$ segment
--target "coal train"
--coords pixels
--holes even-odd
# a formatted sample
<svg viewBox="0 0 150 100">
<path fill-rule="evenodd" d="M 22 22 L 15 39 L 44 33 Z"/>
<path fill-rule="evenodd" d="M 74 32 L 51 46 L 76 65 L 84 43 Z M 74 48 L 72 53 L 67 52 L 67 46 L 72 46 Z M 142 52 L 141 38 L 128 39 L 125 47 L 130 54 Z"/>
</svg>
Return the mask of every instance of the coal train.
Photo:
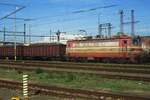
<svg viewBox="0 0 150 100">
<path fill-rule="evenodd" d="M 68 40 L 66 45 L 58 43 L 37 44 L 25 45 L 17 45 L 16 51 L 16 55 L 18 59 L 41 59 L 52 60 L 56 60 L 83 61 L 93 60 L 94 61 L 104 61 L 102 62 L 115 61 L 119 62 L 122 61 L 134 61 L 137 55 L 138 56 L 143 51 L 141 38 L 139 36 L 135 37 L 134 38 L 126 35 L 121 35 L 117 36 L 114 36 L 110 38 L 88 38 L 77 40 Z M 2 45 L 4 46 L 0 46 L 0 58 L 6 58 L 6 57 L 10 59 L 14 57 L 14 48 L 11 44 L 10 46 Z"/>
</svg>

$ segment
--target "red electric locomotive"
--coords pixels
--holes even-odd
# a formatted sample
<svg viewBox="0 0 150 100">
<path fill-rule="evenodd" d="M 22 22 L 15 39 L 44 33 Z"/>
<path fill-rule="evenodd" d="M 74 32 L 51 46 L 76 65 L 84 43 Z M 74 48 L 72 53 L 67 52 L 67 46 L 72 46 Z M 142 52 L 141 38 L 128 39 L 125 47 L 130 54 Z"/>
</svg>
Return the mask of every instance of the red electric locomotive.
<svg viewBox="0 0 150 100">
<path fill-rule="evenodd" d="M 69 57 L 69 59 L 84 60 L 92 59 L 93 60 L 110 60 L 129 60 L 134 60 L 134 59 L 137 55 L 141 53 L 142 49 L 141 45 L 141 41 L 140 37 L 135 37 L 133 38 L 126 35 L 122 35 L 118 36 L 115 36 L 111 38 L 99 38 L 91 39 L 75 40 L 71 40 L 67 42 L 66 53 L 67 57 Z"/>
</svg>

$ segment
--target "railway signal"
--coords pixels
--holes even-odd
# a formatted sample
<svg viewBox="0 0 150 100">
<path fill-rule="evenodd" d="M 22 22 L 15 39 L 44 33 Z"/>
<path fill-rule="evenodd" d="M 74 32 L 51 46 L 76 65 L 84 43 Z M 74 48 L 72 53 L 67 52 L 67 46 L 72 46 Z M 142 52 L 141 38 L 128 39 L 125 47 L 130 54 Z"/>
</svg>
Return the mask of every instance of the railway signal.
<svg viewBox="0 0 150 100">
<path fill-rule="evenodd" d="M 65 32 L 60 32 L 59 29 L 56 33 L 57 37 L 57 41 L 60 42 L 60 34 L 63 33 L 67 33 Z"/>
</svg>

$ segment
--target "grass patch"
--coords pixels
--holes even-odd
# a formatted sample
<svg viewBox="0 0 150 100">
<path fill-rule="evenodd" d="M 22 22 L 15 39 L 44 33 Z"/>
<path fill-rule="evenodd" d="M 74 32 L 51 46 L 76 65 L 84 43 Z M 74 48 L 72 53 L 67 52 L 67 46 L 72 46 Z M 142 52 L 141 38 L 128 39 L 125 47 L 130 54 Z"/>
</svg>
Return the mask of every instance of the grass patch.
<svg viewBox="0 0 150 100">
<path fill-rule="evenodd" d="M 129 80 L 125 80 L 121 79 L 122 80 L 113 79 L 109 79 L 105 78 L 95 75 L 87 74 L 77 73 L 59 72 L 52 71 L 48 72 L 44 72 L 43 70 L 39 69 L 38 69 L 34 71 L 20 73 L 22 72 L 15 70 L 8 70 L 0 69 L 0 77 L 3 78 L 11 79 L 15 80 L 22 81 L 22 74 L 24 73 L 29 75 L 29 80 L 34 82 L 38 82 L 40 84 L 52 85 L 68 87 L 73 88 L 88 89 L 97 90 L 101 89 L 100 90 L 120 91 L 124 91 L 141 92 L 150 92 L 150 82 L 134 81 Z"/>
</svg>

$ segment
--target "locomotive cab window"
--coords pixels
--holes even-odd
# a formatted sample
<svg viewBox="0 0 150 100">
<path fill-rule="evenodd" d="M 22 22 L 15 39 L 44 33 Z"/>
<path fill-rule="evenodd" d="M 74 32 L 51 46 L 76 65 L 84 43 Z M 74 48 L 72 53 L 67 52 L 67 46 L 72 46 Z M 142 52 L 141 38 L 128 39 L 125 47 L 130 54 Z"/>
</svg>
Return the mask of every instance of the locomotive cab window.
<svg viewBox="0 0 150 100">
<path fill-rule="evenodd" d="M 122 40 L 122 46 L 127 46 L 128 45 L 128 41 L 126 40 Z"/>
<path fill-rule="evenodd" d="M 69 44 L 68 42 L 67 47 L 70 47 L 70 43 Z"/>
<path fill-rule="evenodd" d="M 69 48 L 71 48 L 71 43 L 68 43 L 67 46 Z"/>
<path fill-rule="evenodd" d="M 127 51 L 128 41 L 126 40 L 122 40 L 122 51 Z"/>
<path fill-rule="evenodd" d="M 123 43 L 126 44 L 127 44 L 127 40 L 123 40 Z"/>
</svg>

